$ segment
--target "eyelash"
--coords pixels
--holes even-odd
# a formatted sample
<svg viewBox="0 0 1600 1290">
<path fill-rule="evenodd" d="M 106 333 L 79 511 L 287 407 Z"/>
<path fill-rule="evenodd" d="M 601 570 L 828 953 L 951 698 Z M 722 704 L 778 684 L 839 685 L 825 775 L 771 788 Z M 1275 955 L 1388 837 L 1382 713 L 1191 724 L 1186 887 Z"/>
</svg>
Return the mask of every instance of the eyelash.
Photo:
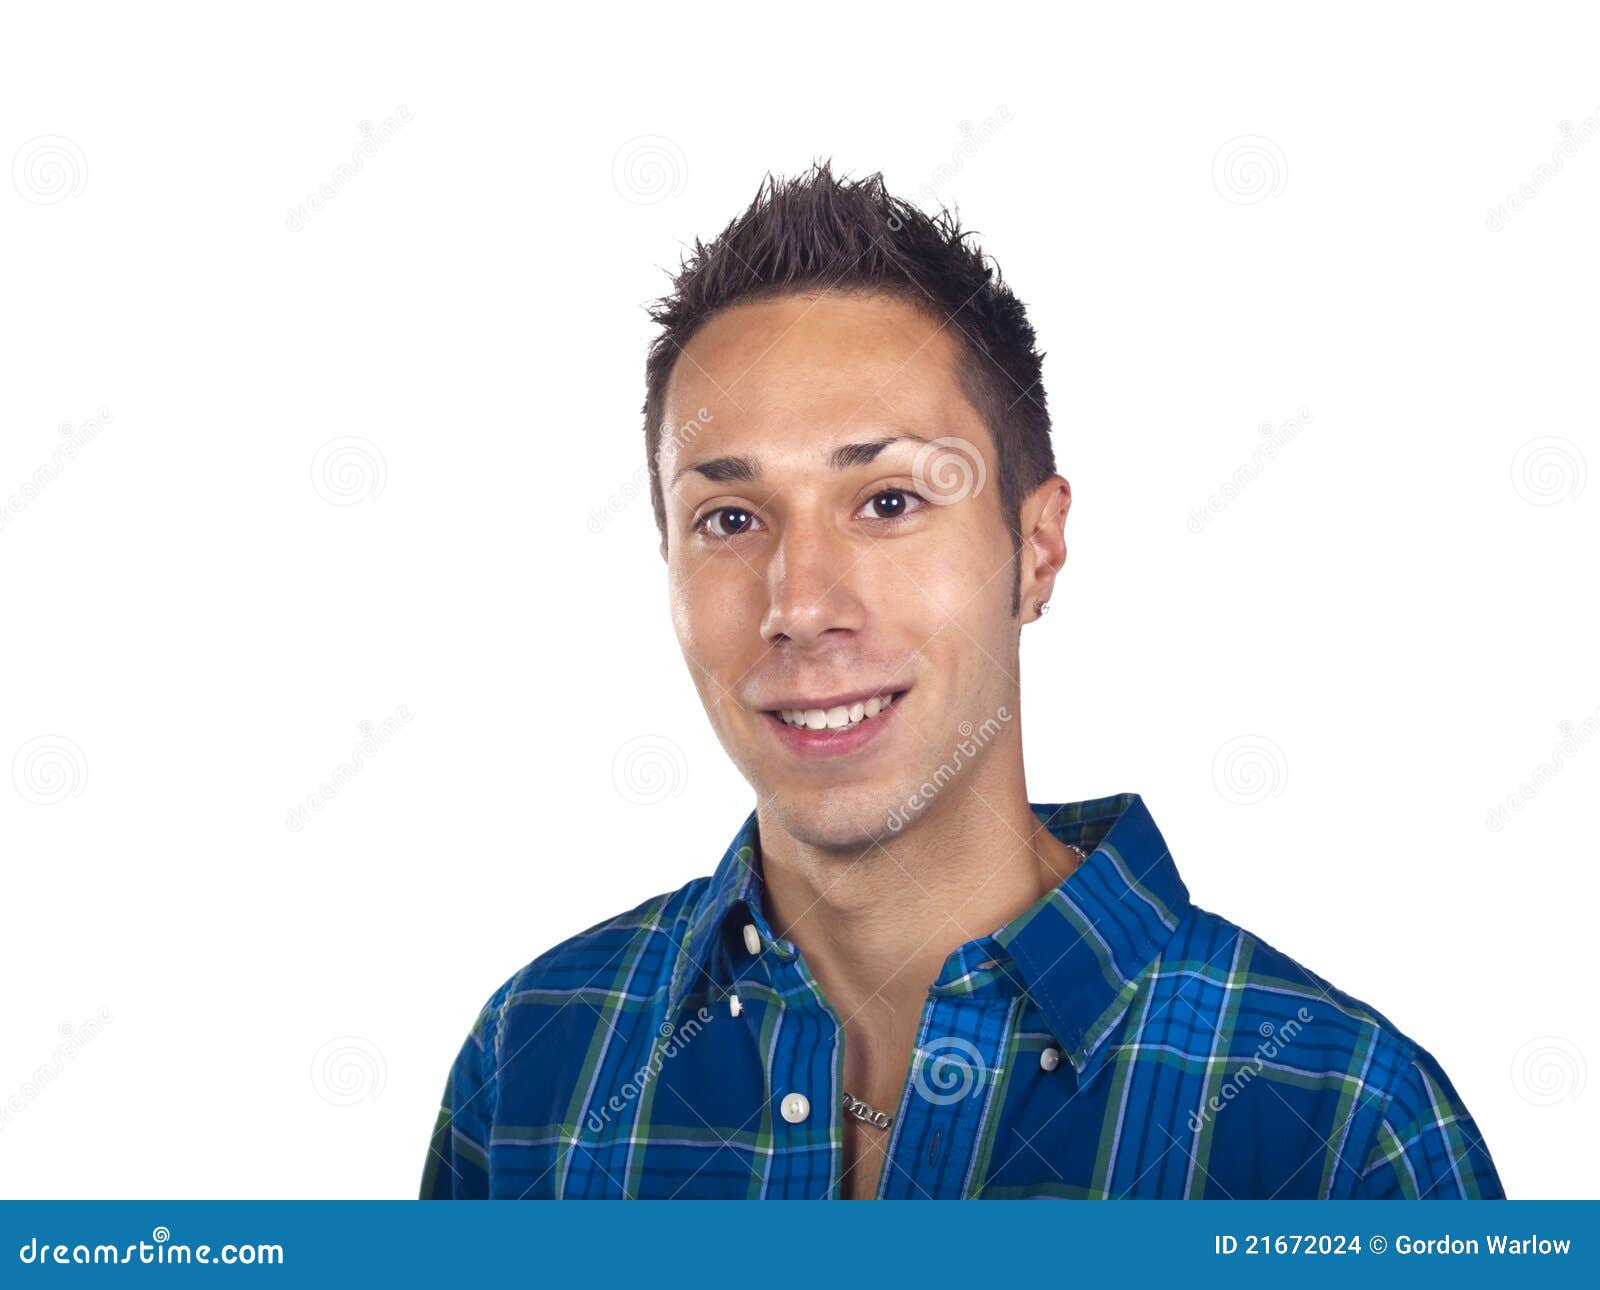
<svg viewBox="0 0 1600 1290">
<path fill-rule="evenodd" d="M 734 506 L 715 507 L 696 519 L 692 526 L 693 531 L 716 541 L 725 542 L 747 534 L 749 529 L 725 536 L 711 533 L 708 527 L 712 518 L 728 511 L 742 511 L 750 515 L 746 508 Z M 912 499 L 922 505 L 926 505 L 926 500 L 912 489 L 893 487 L 879 490 L 866 499 L 864 506 L 869 506 L 882 496 L 897 495 Z M 868 518 L 879 524 L 890 525 L 898 524 L 918 511 L 914 509 L 893 517 L 872 516 Z"/>
</svg>

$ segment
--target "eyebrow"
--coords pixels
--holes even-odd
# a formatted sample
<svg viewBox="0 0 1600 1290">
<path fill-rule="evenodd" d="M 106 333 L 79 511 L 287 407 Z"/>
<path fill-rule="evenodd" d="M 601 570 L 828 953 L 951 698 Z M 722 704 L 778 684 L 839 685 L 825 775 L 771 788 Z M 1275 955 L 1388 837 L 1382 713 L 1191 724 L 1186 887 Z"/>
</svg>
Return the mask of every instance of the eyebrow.
<svg viewBox="0 0 1600 1290">
<path fill-rule="evenodd" d="M 761 466 L 755 458 L 726 455 L 686 465 L 675 472 L 670 486 L 675 486 L 683 475 L 692 471 L 713 482 L 754 482 L 761 477 Z M 827 463 L 831 470 L 843 471 L 870 464 L 890 445 L 903 441 L 926 443 L 932 442 L 922 436 L 906 432 L 867 442 L 851 443 L 837 446 L 828 454 Z"/>
</svg>

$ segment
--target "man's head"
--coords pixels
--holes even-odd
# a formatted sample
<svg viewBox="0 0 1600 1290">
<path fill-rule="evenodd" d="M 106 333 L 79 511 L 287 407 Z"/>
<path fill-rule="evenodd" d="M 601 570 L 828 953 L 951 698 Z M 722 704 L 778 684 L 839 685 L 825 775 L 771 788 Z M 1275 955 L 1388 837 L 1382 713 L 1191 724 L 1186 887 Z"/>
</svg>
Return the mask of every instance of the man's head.
<svg viewBox="0 0 1600 1290">
<path fill-rule="evenodd" d="M 819 846 L 851 850 L 936 812 L 938 791 L 1003 750 L 1020 774 L 1016 655 L 1020 625 L 1049 594 L 1065 553 L 1061 533 L 1071 490 L 1055 472 L 1038 353 L 1022 306 L 950 215 L 930 217 L 885 192 L 881 177 L 838 181 L 821 165 L 796 181 L 768 180 L 747 212 L 708 245 L 698 243 L 653 316 L 662 329 L 647 362 L 646 446 L 677 635 L 709 716 L 728 753 L 790 834 Z M 899 695 L 878 717 L 873 696 Z M 829 708 L 833 726 L 810 731 Z"/>
</svg>

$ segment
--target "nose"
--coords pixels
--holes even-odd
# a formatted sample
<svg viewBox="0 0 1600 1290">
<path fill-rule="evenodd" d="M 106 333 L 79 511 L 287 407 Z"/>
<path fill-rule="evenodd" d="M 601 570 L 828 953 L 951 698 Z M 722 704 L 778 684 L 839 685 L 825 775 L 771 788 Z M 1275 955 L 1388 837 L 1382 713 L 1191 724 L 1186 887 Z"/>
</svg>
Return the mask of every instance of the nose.
<svg viewBox="0 0 1600 1290">
<path fill-rule="evenodd" d="M 832 638 L 829 634 L 859 632 L 865 621 L 865 603 L 857 588 L 856 554 L 844 537 L 822 527 L 802 524 L 788 526 L 774 549 L 766 571 L 768 602 L 761 629 L 764 640 L 770 645 L 786 639 L 802 649 Z"/>
</svg>

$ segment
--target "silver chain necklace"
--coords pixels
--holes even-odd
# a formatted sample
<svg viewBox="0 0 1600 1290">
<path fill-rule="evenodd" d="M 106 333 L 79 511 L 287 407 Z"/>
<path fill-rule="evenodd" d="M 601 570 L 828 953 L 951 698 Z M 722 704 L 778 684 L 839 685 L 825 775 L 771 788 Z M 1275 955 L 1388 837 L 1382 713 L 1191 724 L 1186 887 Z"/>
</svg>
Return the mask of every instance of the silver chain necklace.
<svg viewBox="0 0 1600 1290">
<path fill-rule="evenodd" d="M 842 1101 L 843 1108 L 846 1112 L 864 1123 L 886 1130 L 891 1127 L 894 1117 L 886 1112 L 872 1106 L 863 1100 L 844 1090 Z M 1080 862 L 1088 859 L 1087 854 L 1074 844 L 1066 843 L 1068 847 L 1078 855 Z"/>
</svg>

